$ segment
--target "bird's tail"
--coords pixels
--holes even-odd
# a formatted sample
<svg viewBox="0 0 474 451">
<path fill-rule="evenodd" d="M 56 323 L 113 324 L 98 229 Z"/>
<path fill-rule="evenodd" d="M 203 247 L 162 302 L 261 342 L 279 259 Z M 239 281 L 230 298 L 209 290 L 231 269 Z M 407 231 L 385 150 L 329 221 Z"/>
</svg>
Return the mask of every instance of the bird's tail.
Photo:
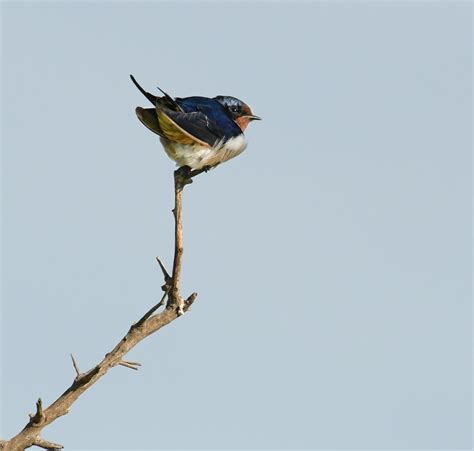
<svg viewBox="0 0 474 451">
<path fill-rule="evenodd" d="M 142 88 L 133 76 L 134 75 L 130 75 L 131 80 L 141 93 L 155 106 L 156 106 L 156 104 L 158 97 L 153 95 Z"/>
<path fill-rule="evenodd" d="M 156 107 L 164 107 L 173 110 L 173 111 L 184 112 L 184 111 L 177 101 L 170 96 L 164 91 L 161 88 L 157 87 L 163 95 L 163 97 L 156 96 L 146 91 L 141 87 L 133 76 L 134 75 L 130 75 L 131 80 L 143 95 Z"/>
</svg>

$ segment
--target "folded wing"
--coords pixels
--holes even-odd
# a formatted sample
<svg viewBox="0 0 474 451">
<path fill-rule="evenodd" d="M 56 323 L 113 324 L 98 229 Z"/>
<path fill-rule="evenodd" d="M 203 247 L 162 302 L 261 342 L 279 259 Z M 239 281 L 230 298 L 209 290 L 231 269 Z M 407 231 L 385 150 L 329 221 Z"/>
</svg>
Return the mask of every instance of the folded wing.
<svg viewBox="0 0 474 451">
<path fill-rule="evenodd" d="M 225 136 L 220 136 L 216 129 L 217 128 L 203 112 L 192 112 L 188 113 L 172 111 L 166 108 L 154 108 L 145 109 L 138 106 L 136 113 L 140 121 L 149 129 L 160 136 L 181 144 L 190 145 L 197 144 L 212 147 L 224 140 Z"/>
</svg>

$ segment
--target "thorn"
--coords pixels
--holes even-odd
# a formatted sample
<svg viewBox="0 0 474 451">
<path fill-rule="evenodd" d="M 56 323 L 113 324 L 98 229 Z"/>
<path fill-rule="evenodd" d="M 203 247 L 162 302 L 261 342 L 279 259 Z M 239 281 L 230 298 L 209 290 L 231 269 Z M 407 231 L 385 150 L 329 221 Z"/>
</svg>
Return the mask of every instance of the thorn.
<svg viewBox="0 0 474 451">
<path fill-rule="evenodd" d="M 81 374 L 75 359 L 72 353 L 70 355 L 73 365 L 74 368 L 76 372 L 76 381 L 81 375 Z"/>
<path fill-rule="evenodd" d="M 164 265 L 159 257 L 156 257 L 156 259 L 162 271 L 164 278 L 164 279 L 166 283 L 170 281 L 171 279 L 171 277 L 167 271 Z"/>
<path fill-rule="evenodd" d="M 137 362 L 131 362 L 123 360 L 122 360 L 117 363 L 120 365 L 134 370 L 138 370 L 138 367 L 142 365 L 141 364 Z"/>
</svg>

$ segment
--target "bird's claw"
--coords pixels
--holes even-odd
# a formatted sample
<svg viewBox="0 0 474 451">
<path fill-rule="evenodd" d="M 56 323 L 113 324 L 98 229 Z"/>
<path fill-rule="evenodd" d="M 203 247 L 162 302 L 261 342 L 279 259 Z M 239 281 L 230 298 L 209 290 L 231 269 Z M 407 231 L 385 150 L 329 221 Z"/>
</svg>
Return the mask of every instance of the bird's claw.
<svg viewBox="0 0 474 451">
<path fill-rule="evenodd" d="M 189 184 L 193 182 L 191 172 L 191 168 L 188 166 L 182 166 L 176 170 L 174 174 L 175 178 L 175 182 L 176 186 L 180 189 L 183 189 L 185 185 Z"/>
</svg>

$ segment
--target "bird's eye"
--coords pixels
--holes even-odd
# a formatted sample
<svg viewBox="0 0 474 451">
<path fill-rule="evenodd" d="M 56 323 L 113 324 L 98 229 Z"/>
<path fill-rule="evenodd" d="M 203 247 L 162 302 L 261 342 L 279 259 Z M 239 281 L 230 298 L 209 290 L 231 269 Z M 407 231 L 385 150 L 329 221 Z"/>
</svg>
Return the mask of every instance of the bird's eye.
<svg viewBox="0 0 474 451">
<path fill-rule="evenodd" d="M 232 112 L 237 113 L 239 110 L 238 106 L 231 106 L 231 108 L 230 108 Z"/>
</svg>

